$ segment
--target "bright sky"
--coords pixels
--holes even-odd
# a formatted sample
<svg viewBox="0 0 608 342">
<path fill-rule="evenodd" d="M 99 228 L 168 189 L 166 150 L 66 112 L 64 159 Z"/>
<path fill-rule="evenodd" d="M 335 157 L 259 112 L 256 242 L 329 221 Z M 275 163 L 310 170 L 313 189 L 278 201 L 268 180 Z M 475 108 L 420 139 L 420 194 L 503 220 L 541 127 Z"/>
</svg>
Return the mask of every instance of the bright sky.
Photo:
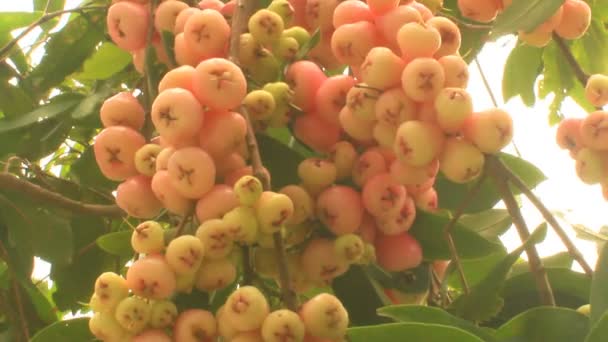
<svg viewBox="0 0 608 342">
<path fill-rule="evenodd" d="M 514 140 L 523 158 L 534 163 L 548 176 L 548 180 L 539 186 L 535 191 L 549 209 L 566 213 L 568 220 L 572 223 L 582 224 L 597 232 L 601 226 L 608 223 L 605 213 L 608 213 L 608 203 L 602 198 L 600 186 L 589 186 L 582 183 L 575 174 L 574 162 L 565 151 L 560 150 L 555 143 L 555 128 L 548 127 L 548 108 L 551 101 L 539 101 L 534 108 L 528 108 L 518 99 L 513 99 L 506 104 L 502 103 L 501 86 L 504 64 L 509 53 L 516 43 L 515 37 L 504 37 L 497 42 L 486 44 L 478 59 L 482 66 L 501 107 L 511 113 L 515 124 Z M 470 68 L 471 78 L 468 91 L 473 94 L 475 109 L 479 110 L 492 107 L 491 99 L 484 86 L 477 68 L 472 64 Z M 550 255 L 565 249 L 557 237 L 551 233 L 539 248 L 541 255 Z M 0 2 L 0 12 L 9 11 L 32 11 L 32 1 L 4 1 Z M 528 202 L 524 201 L 523 212 L 530 227 L 535 227 L 542 222 L 542 218 Z M 589 263 L 594 265 L 597 257 L 595 245 L 586 241 L 576 240 L 577 245 L 585 255 Z M 581 117 L 586 115 L 582 109 L 572 102 L 567 102 L 563 109 L 568 117 Z M 520 244 L 517 233 L 513 230 L 503 236 L 503 240 L 510 250 Z M 37 277 L 44 277 L 48 272 L 48 265 L 39 264 L 35 272 Z M 82 1 L 79 0 L 66 0 L 69 8 L 74 7 Z M 570 235 L 574 238 L 574 232 L 565 225 Z M 21 44 L 28 45 L 28 40 L 24 39 Z M 514 154 L 514 149 L 510 148 L 506 151 Z"/>
</svg>

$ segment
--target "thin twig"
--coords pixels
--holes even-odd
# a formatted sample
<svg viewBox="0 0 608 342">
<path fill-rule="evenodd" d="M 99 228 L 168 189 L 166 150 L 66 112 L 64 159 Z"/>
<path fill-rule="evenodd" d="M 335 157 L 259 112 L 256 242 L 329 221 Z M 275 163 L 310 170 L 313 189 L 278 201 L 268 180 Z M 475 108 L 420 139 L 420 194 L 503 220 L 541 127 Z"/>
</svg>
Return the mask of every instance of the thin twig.
<svg viewBox="0 0 608 342">
<path fill-rule="evenodd" d="M 242 249 L 243 261 L 243 279 L 242 281 L 244 285 L 251 285 L 254 278 L 254 272 L 251 257 L 251 249 L 247 246 L 242 246 L 241 249 Z"/>
<path fill-rule="evenodd" d="M 110 217 L 119 217 L 127 215 L 117 205 L 103 205 L 89 204 L 73 200 L 29 182 L 7 173 L 0 173 L 0 189 L 5 190 L 11 190 L 16 191 L 29 197 L 30 199 L 71 211 L 76 213 Z"/>
<path fill-rule="evenodd" d="M 575 75 L 580 82 L 585 86 L 589 77 L 583 70 L 579 63 L 576 60 L 570 49 L 564 40 L 560 36 L 553 32 L 553 39 L 564 56 L 564 57 L 572 69 Z"/>
<path fill-rule="evenodd" d="M 81 12 L 91 10 L 104 10 L 108 7 L 104 6 L 87 6 L 85 7 L 78 7 L 71 9 L 67 9 L 48 13 L 44 15 L 34 22 L 28 26 L 13 39 L 5 45 L 0 50 L 0 61 L 4 60 L 9 53 L 12 49 L 20 40 L 37 27 L 55 18 L 63 15 L 68 13 Z"/>
<path fill-rule="evenodd" d="M 530 236 L 530 232 L 525 221 L 515 198 L 508 185 L 506 177 L 499 166 L 496 156 L 487 155 L 486 160 L 489 166 L 488 171 L 493 179 L 516 228 L 522 242 L 526 241 Z M 531 273 L 534 275 L 541 303 L 548 306 L 556 306 L 555 300 L 551 286 L 536 247 L 533 245 L 526 249 Z"/>
<path fill-rule="evenodd" d="M 239 65 L 238 55 L 239 56 L 240 35 L 246 31 L 248 21 L 250 17 L 254 12 L 258 3 L 254 0 L 237 0 L 235 11 L 232 20 L 230 43 L 230 58 L 235 64 Z M 296 297 L 295 293 L 291 288 L 285 248 L 281 232 L 273 233 L 274 245 L 278 258 L 281 293 L 282 300 L 288 309 L 296 311 Z M 240 108 L 240 112 L 247 122 L 247 131 L 246 142 L 250 157 L 254 176 L 258 178 L 262 184 L 265 191 L 269 191 L 271 188 L 270 179 L 264 169 L 257 142 L 251 121 L 245 108 Z"/>
<path fill-rule="evenodd" d="M 149 22 L 150 24 L 148 28 L 145 52 L 144 53 L 144 76 L 146 84 L 146 109 L 149 113 L 146 117 L 143 130 L 143 135 L 149 141 L 153 132 L 153 127 L 151 117 L 151 110 L 152 104 L 157 95 L 157 85 L 154 84 L 152 76 L 153 73 L 152 54 L 156 52 L 152 43 L 155 27 L 152 23 L 154 23 L 154 13 L 157 6 L 158 0 L 154 0 L 150 3 Z"/>
<path fill-rule="evenodd" d="M 546 207 L 538 197 L 528 188 L 524 182 L 505 165 L 499 159 L 496 164 L 501 169 L 503 174 L 508 177 L 508 180 L 516 186 L 530 201 L 537 209 L 553 229 L 562 241 L 569 253 L 579 264 L 583 269 L 588 276 L 593 276 L 593 269 L 586 261 L 584 257 L 568 236 L 555 217 Z"/>
<path fill-rule="evenodd" d="M 467 281 L 465 275 L 452 234 L 451 233 L 458 221 L 479 191 L 486 177 L 485 171 L 474 186 L 463 200 L 455 212 L 451 220 L 446 225 L 443 231 L 444 237 L 447 241 L 451 256 L 451 262 L 453 262 L 457 270 L 465 295 L 471 292 Z"/>
</svg>

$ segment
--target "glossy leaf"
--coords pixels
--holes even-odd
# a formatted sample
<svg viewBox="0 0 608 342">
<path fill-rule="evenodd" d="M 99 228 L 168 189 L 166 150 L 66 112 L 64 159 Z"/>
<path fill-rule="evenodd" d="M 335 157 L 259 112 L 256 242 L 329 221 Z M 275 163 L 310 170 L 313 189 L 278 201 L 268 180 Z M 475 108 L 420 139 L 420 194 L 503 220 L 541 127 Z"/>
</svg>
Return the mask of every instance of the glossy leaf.
<svg viewBox="0 0 608 342">
<path fill-rule="evenodd" d="M 131 241 L 132 231 L 121 231 L 103 235 L 99 237 L 96 241 L 97 244 L 101 249 L 110 254 L 118 256 L 123 256 L 127 257 L 132 256 L 134 252 L 131 246 Z"/>
<path fill-rule="evenodd" d="M 471 288 L 470 293 L 461 295 L 452 304 L 449 309 L 454 314 L 468 320 L 477 321 L 486 321 L 499 313 L 505 301 L 498 295 L 498 290 L 502 288 L 506 278 L 511 268 L 525 249 L 540 242 L 545 238 L 548 224 L 544 223 L 533 232 L 528 240 L 510 253 L 499 263 L 495 267 L 484 279 L 475 286 Z"/>
<path fill-rule="evenodd" d="M 410 323 L 391 323 L 378 325 L 350 328 L 348 331 L 349 342 L 365 342 L 374 341 L 391 342 L 414 341 L 437 342 L 443 342 L 447 341 L 454 342 L 483 342 L 483 340 L 468 332 L 454 327 L 436 324 Z"/>
<path fill-rule="evenodd" d="M 541 71 L 542 59 L 542 49 L 531 46 L 524 43 L 519 43 L 511 52 L 506 62 L 504 69 L 504 74 L 502 82 L 503 100 L 505 102 L 516 96 L 520 96 L 525 105 L 530 107 L 534 105 L 536 101 L 535 88 L 535 82 Z"/>
<path fill-rule="evenodd" d="M 505 209 L 491 209 L 479 213 L 463 215 L 459 220 L 459 223 L 489 239 L 496 238 L 506 232 L 512 226 L 512 220 L 507 210 Z"/>
<path fill-rule="evenodd" d="M 416 238 L 421 245 L 423 250 L 423 255 L 426 260 L 434 260 L 438 259 L 445 260 L 450 259 L 449 248 L 446 241 L 443 237 L 443 230 L 450 220 L 450 217 L 427 213 L 423 211 L 418 211 L 415 222 L 410 230 L 410 234 Z M 460 224 L 456 224 L 452 233 L 459 255 L 463 259 L 472 259 L 482 257 L 502 250 L 503 248 L 501 244 L 490 241 L 473 231 Z"/>
<path fill-rule="evenodd" d="M 78 94 L 73 96 L 65 96 L 46 105 L 39 107 L 28 113 L 19 116 L 13 119 L 0 120 L 0 134 L 8 131 L 15 130 L 37 123 L 43 120 L 47 120 L 61 115 L 72 109 L 79 103 L 80 97 Z"/>
<path fill-rule="evenodd" d="M 438 194 L 440 208 L 454 210 L 460 207 L 462 201 L 474 186 L 476 181 L 473 181 L 466 184 L 457 184 L 449 181 L 440 173 L 437 177 L 435 188 Z M 504 153 L 499 153 L 500 158 L 511 171 L 522 179 L 527 186 L 532 189 L 546 179 L 545 175 L 534 165 L 527 161 L 512 155 Z M 491 179 L 485 179 L 477 195 L 469 204 L 464 213 L 475 213 L 493 208 L 500 200 L 500 195 Z M 515 194 L 519 194 L 518 189 L 512 188 Z"/>
<path fill-rule="evenodd" d="M 13 30 L 23 27 L 27 26 L 32 23 L 43 15 L 43 13 L 39 11 L 35 11 L 33 12 L 0 12 L 0 35 L 11 32 Z"/>
<path fill-rule="evenodd" d="M 605 312 L 600 318 L 591 328 L 590 332 L 585 339 L 585 342 L 602 342 L 606 340 L 606 336 L 608 336 L 608 312 Z"/>
<path fill-rule="evenodd" d="M 272 176 L 271 180 L 273 189 L 278 189 L 290 184 L 297 184 L 299 181 L 297 174 L 297 169 L 299 164 L 304 158 L 303 156 L 277 140 L 266 135 L 258 135 L 257 137 L 263 164 L 270 172 Z"/>
<path fill-rule="evenodd" d="M 533 30 L 554 14 L 565 0 L 514 0 L 511 5 L 506 8 L 495 20 L 490 38 L 495 38 L 502 35 L 519 31 L 529 32 Z"/>
<path fill-rule="evenodd" d="M 469 286 L 475 286 L 485 278 L 504 258 L 507 254 L 506 250 L 491 254 L 482 258 L 467 260 L 462 260 L 462 266 Z M 454 270 L 448 274 L 448 284 L 452 287 L 458 289 L 462 289 L 462 285 L 458 274 Z"/>
<path fill-rule="evenodd" d="M 608 311 L 608 287 L 608 244 L 604 244 L 599 254 L 591 286 L 591 290 L 589 303 L 591 304 L 590 322 L 592 326 L 596 324 L 602 315 Z"/>
<path fill-rule="evenodd" d="M 439 324 L 447 326 L 452 326 L 466 331 L 477 336 L 487 342 L 497 341 L 493 334 L 477 326 L 471 322 L 452 315 L 445 311 L 439 308 L 426 306 L 414 305 L 395 305 L 391 306 L 383 307 L 378 310 L 379 315 L 388 317 L 398 322 L 413 322 Z"/>
<path fill-rule="evenodd" d="M 31 342 L 54 342 L 58 341 L 67 342 L 75 342 L 92 341 L 95 339 L 89 330 L 88 325 L 89 318 L 84 317 L 82 318 L 77 318 L 58 322 L 48 326 L 32 337 Z"/>
<path fill-rule="evenodd" d="M 79 79 L 88 80 L 105 80 L 109 78 L 126 67 L 131 63 L 132 59 L 131 55 L 114 44 L 109 42 L 103 42 L 97 49 L 90 58 L 85 61 L 83 67 L 83 71 L 75 76 Z"/>
<path fill-rule="evenodd" d="M 561 268 L 570 269 L 574 261 L 571 255 L 567 252 L 561 252 L 553 255 L 542 258 L 542 263 L 545 268 Z M 516 263 L 512 269 L 511 276 L 513 276 L 524 273 L 529 271 L 529 263 L 520 259 L 520 262 Z"/>
<path fill-rule="evenodd" d="M 497 330 L 497 336 L 501 341 L 518 342 L 564 342 L 583 341 L 589 327 L 589 321 L 586 316 L 571 309 L 554 307 L 538 307 L 527 311 L 515 317 Z"/>
</svg>

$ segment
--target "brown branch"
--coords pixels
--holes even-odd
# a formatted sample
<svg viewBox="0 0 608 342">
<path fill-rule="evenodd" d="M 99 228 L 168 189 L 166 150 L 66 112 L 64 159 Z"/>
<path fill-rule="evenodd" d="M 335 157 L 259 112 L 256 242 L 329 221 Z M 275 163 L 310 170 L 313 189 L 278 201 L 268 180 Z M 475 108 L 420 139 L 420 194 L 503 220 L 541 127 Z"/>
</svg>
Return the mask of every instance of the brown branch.
<svg viewBox="0 0 608 342">
<path fill-rule="evenodd" d="M 498 165 L 498 161 L 496 157 L 492 155 L 487 155 L 486 160 L 488 164 L 488 171 L 493 179 L 500 193 L 504 203 L 511 217 L 522 242 L 526 241 L 530 236 L 530 232 L 520 210 L 516 200 L 508 185 L 506 177 Z M 525 250 L 528 257 L 531 272 L 534 276 L 542 305 L 556 306 L 555 300 L 551 286 L 536 247 L 532 245 Z"/>
<path fill-rule="evenodd" d="M 463 200 L 455 212 L 451 220 L 446 225 L 443 231 L 444 237 L 447 241 L 451 256 L 451 262 L 453 262 L 456 268 L 465 294 L 469 294 L 470 290 L 458 253 L 453 237 L 451 233 L 460 218 L 473 199 L 475 198 L 480 189 L 483 182 L 486 178 L 485 170 L 481 177 Z"/>
<path fill-rule="evenodd" d="M 240 38 L 241 34 L 246 32 L 248 20 L 256 9 L 258 3 L 254 0 L 237 0 L 235 11 L 233 15 L 232 20 L 230 43 L 230 58 L 235 64 L 239 65 L 239 52 Z M 296 311 L 296 297 L 295 293 L 290 286 L 290 280 L 286 254 L 283 238 L 280 232 L 273 234 L 274 245 L 277 255 L 279 267 L 279 274 L 282 300 L 288 309 Z M 240 108 L 240 112 L 247 122 L 247 129 L 246 142 L 251 161 L 253 175 L 259 179 L 262 184 L 265 191 L 271 190 L 271 185 L 269 176 L 265 173 L 257 142 L 251 121 L 245 108 Z"/>
<path fill-rule="evenodd" d="M 0 50 L 0 61 L 4 60 L 9 53 L 16 44 L 24 37 L 37 27 L 55 18 L 63 15 L 68 13 L 72 13 L 76 12 L 80 13 L 84 11 L 91 10 L 104 10 L 108 7 L 104 6 L 87 6 L 83 7 L 80 7 L 52 12 L 44 15 L 34 22 L 28 26 L 13 39 L 5 45 Z"/>
<path fill-rule="evenodd" d="M 568 236 L 555 217 L 546 207 L 542 202 L 526 185 L 521 179 L 510 170 L 509 170 L 507 166 L 498 159 L 495 165 L 500 168 L 503 175 L 507 177 L 509 181 L 515 185 L 530 201 L 537 209 L 559 237 L 567 249 L 569 253 L 579 264 L 583 269 L 588 276 L 593 276 L 593 269 L 586 261 L 584 257 L 574 244 L 573 242 Z"/>
<path fill-rule="evenodd" d="M 553 39 L 564 56 L 564 57 L 570 66 L 573 70 L 578 80 L 585 86 L 589 77 L 583 70 L 579 63 L 576 60 L 570 49 L 564 40 L 560 36 L 553 32 Z"/>
<path fill-rule="evenodd" d="M 0 173 L 0 189 L 16 191 L 27 196 L 34 201 L 40 202 L 81 214 L 86 214 L 110 217 L 120 217 L 127 215 L 117 205 L 103 205 L 89 204 L 73 200 L 51 191 L 7 173 Z"/>
<path fill-rule="evenodd" d="M 153 128 L 151 117 L 151 112 L 152 104 L 157 95 L 157 85 L 154 84 L 152 78 L 153 69 L 152 60 L 152 55 L 155 51 L 152 41 L 155 30 L 154 22 L 155 12 L 158 0 L 153 0 L 150 4 L 149 21 L 149 25 L 146 40 L 146 46 L 144 54 L 144 75 L 146 87 L 145 95 L 146 105 L 146 110 L 148 111 L 148 115 L 146 115 L 145 121 L 143 129 L 143 134 L 148 141 L 152 138 Z"/>
</svg>

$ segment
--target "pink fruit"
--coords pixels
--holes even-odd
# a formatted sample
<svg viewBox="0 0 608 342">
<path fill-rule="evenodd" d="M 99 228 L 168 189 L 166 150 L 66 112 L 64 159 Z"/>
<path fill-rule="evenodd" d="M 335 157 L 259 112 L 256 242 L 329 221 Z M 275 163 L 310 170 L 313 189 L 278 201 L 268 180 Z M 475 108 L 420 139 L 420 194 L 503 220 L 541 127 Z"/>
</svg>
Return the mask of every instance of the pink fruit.
<svg viewBox="0 0 608 342">
<path fill-rule="evenodd" d="M 194 93 L 203 105 L 207 106 L 214 110 L 230 110 L 239 106 L 245 97 L 247 92 L 247 83 L 244 74 L 238 66 L 228 60 L 221 58 L 211 58 L 200 63 L 196 68 L 196 73 L 193 80 L 194 88 Z"/>
<path fill-rule="evenodd" d="M 316 151 L 323 152 L 329 151 L 332 146 L 339 141 L 341 132 L 339 127 L 326 122 L 317 115 L 313 113 L 296 117 L 294 125 L 294 135 L 304 143 Z"/>
<path fill-rule="evenodd" d="M 196 147 L 188 147 L 176 150 L 169 159 L 168 164 L 168 172 L 172 184 L 181 195 L 187 198 L 196 199 L 202 197 L 214 186 L 216 173 L 213 159 L 203 149 Z"/>
<path fill-rule="evenodd" d="M 335 9 L 333 15 L 333 25 L 335 29 L 345 24 L 349 24 L 354 23 L 361 21 L 366 21 L 373 22 L 374 17 L 370 10 L 368 6 L 365 2 L 357 0 L 346 0 L 338 4 Z"/>
<path fill-rule="evenodd" d="M 362 64 L 369 51 L 374 47 L 378 45 L 379 39 L 379 35 L 374 24 L 366 21 L 362 21 L 355 23 L 342 25 L 335 30 L 331 40 L 331 48 L 337 60 L 344 64 L 358 67 Z"/>
<path fill-rule="evenodd" d="M 225 18 L 217 11 L 209 9 L 195 12 L 186 20 L 184 28 L 184 39 L 190 49 L 199 55 L 209 57 L 222 55 L 226 48 L 230 35 L 230 27 Z"/>
<path fill-rule="evenodd" d="M 100 117 L 104 127 L 117 126 L 127 126 L 139 131 L 143 126 L 145 118 L 145 113 L 143 108 L 136 98 L 129 92 L 121 92 L 105 100 L 100 109 Z"/>
<path fill-rule="evenodd" d="M 387 271 L 394 272 L 398 272 L 417 267 L 422 261 L 422 248 L 416 239 L 406 232 L 400 234 L 387 236 L 388 235 L 379 234 L 376 239 L 375 245 L 377 260 L 378 264 Z"/>
<path fill-rule="evenodd" d="M 158 87 L 159 93 L 160 93 L 167 89 L 174 88 L 181 88 L 192 92 L 192 81 L 194 76 L 195 70 L 193 66 L 187 65 L 183 65 L 174 69 L 173 69 L 166 73 L 160 81 Z"/>
<path fill-rule="evenodd" d="M 387 170 L 387 164 L 382 154 L 378 151 L 368 150 L 359 156 L 353 168 L 352 173 L 352 179 L 358 186 L 362 187 L 369 179 L 378 174 L 383 173 Z"/>
<path fill-rule="evenodd" d="M 176 19 L 180 12 L 190 7 L 187 4 L 179 1 L 165 1 L 160 3 L 156 9 L 154 26 L 159 33 L 166 31 L 172 33 L 174 32 Z"/>
<path fill-rule="evenodd" d="M 151 188 L 155 195 L 167 210 L 178 215 L 186 215 L 190 210 L 193 205 L 189 199 L 181 195 L 174 186 L 168 171 L 163 170 L 157 172 L 152 179 Z"/>
<path fill-rule="evenodd" d="M 196 207 L 196 214 L 199 222 L 203 222 L 207 220 L 221 218 L 228 212 L 239 205 L 239 201 L 231 187 L 223 184 L 216 185 L 202 197 L 198 201 Z"/>
<path fill-rule="evenodd" d="M 178 88 L 170 88 L 160 93 L 154 101 L 152 105 L 151 118 L 156 129 L 163 138 L 168 142 L 172 144 L 179 144 L 185 141 L 188 141 L 198 134 L 202 126 L 204 118 L 204 113 L 202 107 L 193 94 L 184 89 Z"/>
<path fill-rule="evenodd" d="M 322 223 L 326 225 L 329 230 L 336 235 L 341 235 L 356 232 L 362 222 L 364 211 L 363 203 L 360 194 L 348 186 L 337 185 L 328 188 L 321 193 L 317 199 L 316 208 L 317 214 Z"/>
<path fill-rule="evenodd" d="M 390 11 L 394 9 L 399 5 L 400 1 L 401 0 L 368 0 L 367 2 L 371 12 L 375 15 L 378 16 L 385 14 Z"/>
<path fill-rule="evenodd" d="M 145 6 L 140 4 L 129 2 L 120 2 L 111 5 L 108 11 L 106 22 L 111 39 L 121 48 L 128 51 L 133 52 L 143 48 L 146 44 L 146 37 L 149 24 L 149 16 Z"/>
<path fill-rule="evenodd" d="M 348 264 L 338 258 L 335 250 L 333 241 L 326 239 L 314 239 L 309 242 L 303 251 L 301 257 L 301 262 L 302 270 L 309 278 L 312 282 L 321 283 L 330 282 L 336 277 L 346 272 L 348 268 Z"/>
<path fill-rule="evenodd" d="M 184 311 L 178 316 L 173 329 L 173 333 L 175 341 L 186 342 L 209 342 L 214 340 L 217 334 L 217 321 L 211 312 L 200 309 L 190 309 L 185 311 Z"/>
<path fill-rule="evenodd" d="M 376 226 L 381 234 L 388 235 L 397 235 L 407 231 L 412 227 L 416 217 L 416 209 L 414 200 L 408 196 L 405 202 L 398 212 L 385 214 L 376 218 Z"/>
<path fill-rule="evenodd" d="M 156 300 L 166 299 L 174 292 L 176 283 L 175 276 L 173 272 L 162 256 L 149 256 L 135 261 L 129 268 L 126 275 L 126 279 L 128 287 L 135 295 Z"/>
<path fill-rule="evenodd" d="M 138 175 L 127 179 L 117 187 L 116 200 L 117 205 L 129 215 L 138 218 L 148 219 L 157 216 L 160 212 L 162 208 L 162 204 L 156 197 L 151 187 L 151 178 L 142 175 Z"/>
<path fill-rule="evenodd" d="M 240 145 L 244 143 L 247 130 L 247 124 L 243 116 L 235 112 L 217 111 L 206 112 L 206 119 L 199 136 L 200 146 L 213 157 L 217 159 L 235 152 Z"/>
<path fill-rule="evenodd" d="M 422 102 L 434 99 L 445 85 L 445 74 L 442 65 L 433 58 L 416 58 L 405 66 L 402 75 L 402 86 L 406 95 L 415 101 Z"/>
<path fill-rule="evenodd" d="M 394 9 L 379 17 L 376 17 L 375 22 L 384 39 L 388 42 L 388 47 L 392 49 L 395 52 L 400 51 L 398 46 L 397 35 L 398 32 L 402 26 L 408 23 L 415 22 L 422 23 L 423 21 L 419 12 L 411 6 L 406 5 L 402 5 Z"/>
<path fill-rule="evenodd" d="M 377 120 L 391 126 L 398 127 L 401 123 L 415 119 L 417 110 L 415 102 L 408 97 L 403 91 L 401 87 L 390 89 L 381 94 L 375 104 L 374 112 Z"/>
<path fill-rule="evenodd" d="M 285 78 L 294 93 L 293 98 L 293 104 L 297 106 L 307 113 L 315 109 L 315 103 L 314 99 L 318 91 L 327 78 L 321 69 L 314 62 L 302 60 L 294 63 L 289 66 L 286 72 Z"/>
<path fill-rule="evenodd" d="M 339 125 L 339 120 L 338 115 L 346 103 L 346 96 L 349 90 L 357 83 L 353 77 L 345 75 L 337 75 L 327 79 L 322 83 L 317 92 L 315 97 L 317 113 L 324 120 L 335 125 Z"/>
<path fill-rule="evenodd" d="M 124 126 L 114 126 L 103 129 L 95 138 L 94 149 L 95 158 L 100 170 L 104 176 L 112 180 L 118 181 L 126 179 L 129 177 L 137 175 L 137 170 L 135 166 L 135 155 L 138 149 L 145 145 L 145 138 L 138 132 L 131 128 Z"/>
<path fill-rule="evenodd" d="M 370 178 L 365 184 L 363 188 L 362 197 L 365 208 L 368 212 L 375 216 L 381 216 L 396 212 L 400 210 L 404 204 L 407 197 L 407 193 L 405 187 L 399 184 L 391 177 L 389 173 L 381 173 Z"/>
</svg>

